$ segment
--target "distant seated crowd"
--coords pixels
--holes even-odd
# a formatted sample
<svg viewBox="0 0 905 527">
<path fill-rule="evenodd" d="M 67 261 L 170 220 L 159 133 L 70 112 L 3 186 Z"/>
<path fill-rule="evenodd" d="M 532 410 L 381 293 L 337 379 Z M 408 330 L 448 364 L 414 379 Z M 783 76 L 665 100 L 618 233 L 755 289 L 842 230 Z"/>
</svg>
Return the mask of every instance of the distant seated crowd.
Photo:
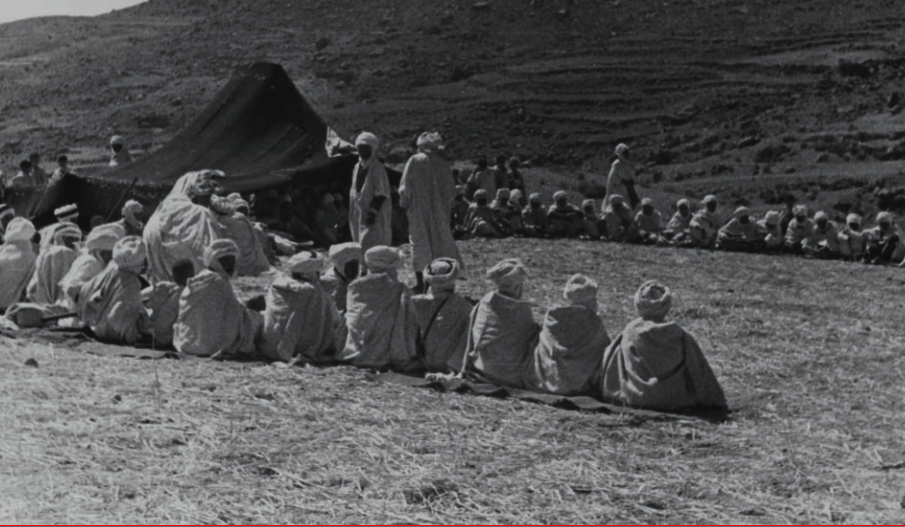
<svg viewBox="0 0 905 527">
<path fill-rule="evenodd" d="M 639 316 L 612 342 L 598 313 L 596 282 L 582 275 L 573 276 L 565 286 L 563 305 L 549 308 L 541 325 L 534 321 L 530 305 L 521 300 L 528 272 L 519 260 L 504 260 L 486 272 L 493 288 L 477 303 L 455 292 L 461 264 L 456 258 L 437 258 L 422 271 L 427 290 L 417 295 L 397 277 L 403 258 L 397 249 L 381 245 L 365 250 L 355 242 L 332 245 L 326 254 L 299 249 L 285 262 L 264 295 L 241 303 L 231 281 L 243 267 L 248 275 L 271 269 L 263 254 L 261 230 L 242 221 L 243 199 L 237 196 L 228 222 L 212 210 L 221 198 L 211 191 L 219 173 L 206 171 L 185 175 L 145 224 L 138 217 L 142 205 L 131 200 L 124 206 L 122 221 L 96 224 L 86 236 L 76 224 L 78 209 L 72 205 L 57 209 L 58 222 L 37 233 L 29 220 L 6 213 L 2 218 L 4 243 L 0 248 L 0 306 L 9 322 L 22 327 L 70 326 L 88 329 L 98 340 L 123 345 L 173 349 L 182 354 L 220 359 L 259 360 L 318 365 L 344 363 L 372 370 L 392 370 L 468 378 L 515 388 L 565 395 L 591 395 L 612 403 L 665 411 L 726 407 L 725 397 L 714 374 L 692 336 L 667 318 L 673 298 L 668 288 L 656 282 L 644 283 L 634 299 Z"/>
<path fill-rule="evenodd" d="M 831 221 L 827 213 L 820 211 L 811 216 L 806 206 L 800 204 L 781 212 L 769 210 L 761 220 L 753 217 L 748 207 L 738 207 L 728 221 L 723 221 L 717 198 L 711 194 L 705 197 L 699 210 L 694 211 L 689 199 L 680 199 L 667 223 L 649 198 L 642 199 L 636 213 L 622 195 L 614 194 L 603 200 L 603 212 L 599 214 L 596 200 L 584 200 L 580 208 L 570 203 L 566 191 L 557 191 L 553 197 L 554 203 L 546 208 L 539 193 L 531 194 L 525 207 L 521 192 L 499 189 L 493 202 L 483 190 L 476 191 L 472 202 L 465 199 L 465 189 L 460 186 L 453 213 L 453 229 L 459 239 L 513 237 L 572 238 L 652 245 L 706 248 L 731 251 L 758 252 L 780 252 L 829 259 L 842 259 L 877 264 L 900 263 L 905 257 L 905 249 L 893 213 L 880 211 L 872 228 L 865 228 L 863 218 L 853 213 L 848 215 L 842 227 Z"/>
</svg>

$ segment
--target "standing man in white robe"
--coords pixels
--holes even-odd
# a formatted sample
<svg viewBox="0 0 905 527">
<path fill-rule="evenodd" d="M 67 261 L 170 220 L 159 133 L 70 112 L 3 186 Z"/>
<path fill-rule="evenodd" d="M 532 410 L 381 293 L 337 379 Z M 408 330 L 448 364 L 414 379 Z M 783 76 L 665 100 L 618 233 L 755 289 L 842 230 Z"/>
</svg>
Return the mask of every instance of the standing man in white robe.
<svg viewBox="0 0 905 527">
<path fill-rule="evenodd" d="M 425 132 L 417 140 L 419 152 L 408 161 L 404 170 L 400 186 L 401 206 L 407 210 L 413 254 L 413 266 L 416 271 L 417 284 L 416 293 L 424 292 L 424 282 L 423 269 L 437 258 L 446 257 L 456 260 L 465 268 L 450 227 L 453 201 L 456 195 L 455 183 L 448 162 L 441 157 L 442 138 L 437 132 Z"/>
<path fill-rule="evenodd" d="M 631 160 L 630 149 L 627 144 L 621 143 L 616 147 L 615 152 L 617 159 L 613 161 L 606 183 L 606 193 L 601 209 L 606 210 L 610 204 L 611 196 L 622 193 L 621 185 L 624 189 L 624 195 L 628 197 L 631 210 L 638 204 L 639 200 L 634 187 L 635 181 L 635 169 Z"/>
<path fill-rule="evenodd" d="M 350 202 L 349 223 L 353 241 L 361 245 L 363 251 L 379 245 L 392 245 L 392 213 L 390 201 L 390 186 L 385 167 L 376 157 L 379 146 L 379 140 L 376 135 L 364 131 L 356 140 L 356 147 L 358 151 L 359 161 L 354 168 L 350 193 Z"/>
</svg>

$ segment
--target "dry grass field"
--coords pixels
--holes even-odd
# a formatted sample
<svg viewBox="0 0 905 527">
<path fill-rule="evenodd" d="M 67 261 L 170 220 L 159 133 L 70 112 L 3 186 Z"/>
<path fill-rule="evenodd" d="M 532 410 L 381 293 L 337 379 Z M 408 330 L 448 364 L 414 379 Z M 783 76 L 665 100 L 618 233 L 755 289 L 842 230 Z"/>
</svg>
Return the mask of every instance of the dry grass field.
<svg viewBox="0 0 905 527">
<path fill-rule="evenodd" d="M 643 279 L 658 278 L 671 285 L 679 299 L 672 315 L 697 337 L 721 381 L 734 413 L 723 425 L 697 420 L 645 420 L 628 416 L 580 413 L 522 402 L 436 392 L 376 382 L 369 372 L 346 368 L 291 368 L 278 365 L 164 359 L 152 361 L 96 356 L 100 344 L 0 337 L 0 520 L 19 523 L 537 523 L 900 523 L 905 520 L 905 332 L 902 328 L 904 275 L 897 269 L 791 258 L 628 246 L 592 242 L 471 241 L 461 245 L 470 271 L 461 289 L 475 298 L 488 288 L 480 273 L 498 258 L 518 254 L 533 271 L 527 295 L 538 314 L 556 302 L 569 274 L 582 271 L 600 280 L 601 313 L 612 336 L 633 316 L 630 297 Z M 268 279 L 240 283 L 243 295 L 260 288 Z"/>
</svg>

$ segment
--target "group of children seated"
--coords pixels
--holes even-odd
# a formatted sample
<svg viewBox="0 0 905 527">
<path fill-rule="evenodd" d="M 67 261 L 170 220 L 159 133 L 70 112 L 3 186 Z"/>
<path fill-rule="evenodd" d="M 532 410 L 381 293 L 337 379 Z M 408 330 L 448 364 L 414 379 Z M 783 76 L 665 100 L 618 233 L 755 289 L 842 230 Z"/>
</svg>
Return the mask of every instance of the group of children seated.
<svg viewBox="0 0 905 527">
<path fill-rule="evenodd" d="M 636 213 L 622 195 L 614 194 L 603 200 L 603 213 L 598 213 L 595 200 L 585 200 L 580 208 L 570 203 L 566 191 L 557 191 L 552 205 L 544 207 L 540 193 L 531 193 L 526 202 L 520 190 L 499 189 L 492 201 L 484 190 L 477 190 L 471 202 L 465 199 L 465 187 L 460 186 L 453 210 L 453 230 L 460 239 L 476 237 L 499 238 L 514 236 L 588 239 L 643 244 L 707 248 L 734 251 L 765 252 L 785 252 L 822 258 L 839 258 L 868 263 L 899 263 L 905 256 L 905 244 L 900 243 L 901 237 L 891 212 L 879 212 L 874 228 L 865 228 L 862 217 L 854 213 L 848 215 L 841 226 L 832 221 L 827 213 L 820 211 L 811 217 L 805 205 L 789 206 L 784 212 L 768 211 L 762 219 L 755 219 L 747 206 L 738 207 L 728 221 L 724 221 L 716 196 L 707 195 L 696 212 L 687 198 L 676 202 L 676 212 L 666 223 L 650 198 L 642 199 Z"/>
</svg>

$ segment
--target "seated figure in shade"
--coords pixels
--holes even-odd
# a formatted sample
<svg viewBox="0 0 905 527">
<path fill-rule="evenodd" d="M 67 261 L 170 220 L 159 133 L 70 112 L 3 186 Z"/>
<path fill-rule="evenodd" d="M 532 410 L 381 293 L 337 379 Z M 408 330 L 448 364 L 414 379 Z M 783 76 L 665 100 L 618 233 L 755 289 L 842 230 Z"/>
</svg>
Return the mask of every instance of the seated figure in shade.
<svg viewBox="0 0 905 527">
<path fill-rule="evenodd" d="M 698 247 L 709 248 L 715 243 L 719 228 L 723 225 L 720 216 L 718 199 L 713 195 L 706 195 L 702 202 L 703 207 L 694 214 L 690 223 L 691 244 Z"/>
<path fill-rule="evenodd" d="M 529 368 L 533 368 L 533 353 L 538 341 L 539 328 L 533 317 L 530 304 L 520 301 L 527 272 L 520 260 L 507 258 L 488 270 L 487 277 L 495 284 L 495 290 L 487 294 L 473 309 L 471 314 L 465 358 L 461 370 L 465 376 L 480 381 L 518 388 L 529 386 L 530 373 Z"/>
<path fill-rule="evenodd" d="M 345 243 L 331 246 L 328 253 L 328 258 L 332 266 L 321 276 L 321 282 L 324 289 L 330 296 L 339 314 L 346 314 L 348 286 L 359 277 L 363 261 L 363 254 L 361 246 L 355 242 L 347 242 Z"/>
<path fill-rule="evenodd" d="M 24 218 L 14 218 L 7 225 L 4 238 L 4 242 L 0 247 L 0 312 L 4 312 L 9 308 L 22 300 L 30 278 L 34 273 L 37 256 L 34 251 L 32 240 L 36 232 L 32 223 Z"/>
<path fill-rule="evenodd" d="M 663 236 L 664 230 L 661 213 L 657 211 L 651 198 L 645 198 L 641 200 L 641 208 L 635 216 L 635 224 L 638 229 L 640 242 L 645 244 L 654 245 L 665 243 L 666 239 Z"/>
<path fill-rule="evenodd" d="M 635 243 L 641 240 L 637 224 L 635 223 L 631 210 L 625 203 L 624 197 L 618 194 L 613 194 L 610 198 L 608 207 L 604 212 L 602 219 L 606 231 L 605 235 L 609 241 L 627 243 Z"/>
<path fill-rule="evenodd" d="M 547 215 L 549 227 L 549 232 L 550 236 L 558 238 L 574 238 L 579 236 L 582 232 L 584 217 L 584 213 L 577 207 L 569 202 L 568 194 L 564 191 L 559 190 L 553 196 L 554 203 L 549 207 Z"/>
<path fill-rule="evenodd" d="M 564 395 L 574 395 L 587 394 L 596 391 L 594 382 L 603 357 L 610 340 L 603 323 L 597 312 L 597 283 L 581 274 L 569 278 L 562 295 L 569 305 L 549 309 L 544 319 L 538 344 L 534 353 L 534 379 L 531 387 L 540 391 Z"/>
<path fill-rule="evenodd" d="M 763 240 L 765 250 L 770 251 L 780 251 L 783 246 L 784 238 L 782 230 L 780 213 L 776 211 L 768 211 L 763 220 L 757 222 L 758 231 L 760 236 Z"/>
<path fill-rule="evenodd" d="M 690 203 L 688 199 L 683 198 L 677 201 L 676 206 L 676 211 L 665 228 L 667 229 L 663 233 L 663 237 L 671 243 L 675 245 L 689 245 L 692 243 L 690 223 L 693 217 Z"/>
<path fill-rule="evenodd" d="M 414 296 L 412 300 L 419 328 L 418 349 L 427 372 L 445 373 L 461 367 L 467 342 L 468 328 L 472 304 L 456 292 L 456 281 L 459 275 L 460 265 L 456 260 L 449 258 L 438 258 L 425 271 L 424 276 L 429 289 L 426 294 Z"/>
<path fill-rule="evenodd" d="M 828 215 L 823 211 L 818 211 L 814 217 L 814 227 L 812 231 L 811 236 L 802 241 L 802 246 L 803 252 L 807 255 L 825 259 L 839 258 L 840 252 L 839 233 L 835 223 L 830 220 Z"/>
<path fill-rule="evenodd" d="M 356 280 L 349 286 L 345 318 L 348 335 L 340 359 L 357 367 L 377 370 L 390 369 L 405 371 L 419 370 L 422 366 L 416 348 L 418 328 L 411 299 L 411 290 L 397 278 L 398 269 L 401 264 L 401 256 L 397 250 L 386 246 L 376 246 L 365 252 L 365 261 L 369 274 Z"/>
<path fill-rule="evenodd" d="M 723 391 L 715 375 L 694 338 L 677 323 L 665 320 L 672 306 L 672 295 L 669 289 L 655 280 L 643 284 L 635 296 L 635 304 L 639 317 L 627 325 L 606 350 L 600 371 L 598 385 L 602 398 L 606 401 L 631 407 L 662 411 L 701 409 L 726 409 L 726 401 Z"/>
<path fill-rule="evenodd" d="M 862 217 L 855 213 L 850 213 L 846 218 L 846 224 L 839 233 L 840 253 L 843 258 L 847 260 L 859 261 L 863 258 L 865 251 L 865 244 L 864 233 L 862 229 Z"/>
<path fill-rule="evenodd" d="M 541 193 L 534 193 L 530 194 L 528 205 L 524 207 L 521 213 L 521 223 L 528 236 L 539 237 L 544 237 L 548 235 L 550 231 L 550 223 L 546 211 L 543 206 Z"/>
</svg>

